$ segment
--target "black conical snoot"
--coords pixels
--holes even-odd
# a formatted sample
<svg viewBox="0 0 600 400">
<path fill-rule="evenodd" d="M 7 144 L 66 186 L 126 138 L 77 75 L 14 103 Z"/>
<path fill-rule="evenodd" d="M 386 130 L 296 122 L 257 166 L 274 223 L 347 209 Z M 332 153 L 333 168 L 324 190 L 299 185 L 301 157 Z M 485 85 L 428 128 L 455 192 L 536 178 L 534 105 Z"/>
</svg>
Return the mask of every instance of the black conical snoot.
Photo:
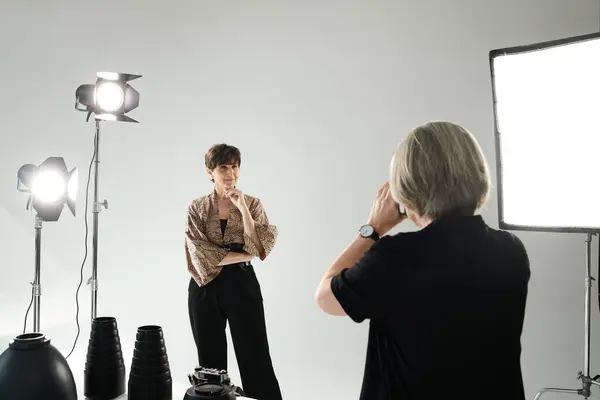
<svg viewBox="0 0 600 400">
<path fill-rule="evenodd" d="M 162 328 L 158 326 L 148 325 L 139 327 L 137 331 L 134 353 L 129 376 L 128 389 L 128 400 L 172 400 L 172 382 L 170 369 Z"/>
<path fill-rule="evenodd" d="M 126 385 L 126 374 L 117 323 L 115 317 L 98 317 L 93 320 L 92 325 L 89 342 L 84 374 L 84 395 L 91 400 L 106 400 L 113 399 L 125 393 Z"/>
</svg>

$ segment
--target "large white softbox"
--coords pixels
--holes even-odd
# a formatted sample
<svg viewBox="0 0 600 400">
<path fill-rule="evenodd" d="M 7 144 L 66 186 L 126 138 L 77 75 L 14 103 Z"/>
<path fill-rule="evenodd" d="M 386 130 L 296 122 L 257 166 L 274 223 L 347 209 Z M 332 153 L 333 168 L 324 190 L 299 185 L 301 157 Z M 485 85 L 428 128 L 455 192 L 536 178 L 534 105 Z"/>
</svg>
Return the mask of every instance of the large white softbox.
<svg viewBox="0 0 600 400">
<path fill-rule="evenodd" d="M 499 225 L 503 229 L 566 232 L 600 232 L 600 110 L 600 33 L 529 45 L 494 50 L 489 53 L 491 70 L 495 123 Z"/>
</svg>

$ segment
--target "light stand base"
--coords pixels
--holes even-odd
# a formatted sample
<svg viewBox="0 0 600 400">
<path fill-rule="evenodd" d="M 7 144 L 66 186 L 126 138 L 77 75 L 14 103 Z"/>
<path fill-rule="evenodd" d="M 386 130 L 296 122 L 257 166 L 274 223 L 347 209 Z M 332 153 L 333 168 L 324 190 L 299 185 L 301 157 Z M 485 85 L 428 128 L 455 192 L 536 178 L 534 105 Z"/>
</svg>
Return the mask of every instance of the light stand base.
<svg viewBox="0 0 600 400">
<path fill-rule="evenodd" d="M 557 393 L 578 395 L 583 397 L 587 400 L 591 395 L 591 389 L 592 385 L 600 386 L 600 384 L 597 380 L 600 376 L 598 377 L 592 378 L 588 376 L 585 376 L 580 372 L 577 378 L 582 380 L 582 389 L 549 388 L 545 388 L 540 390 L 535 396 L 534 400 L 539 400 L 541 396 L 545 393 Z"/>
<path fill-rule="evenodd" d="M 581 389 L 549 388 L 544 388 L 538 391 L 534 400 L 539 400 L 544 393 L 557 393 L 577 395 L 581 396 L 587 399 L 591 396 L 591 389 L 593 385 L 600 386 L 600 382 L 596 381 L 600 379 L 600 375 L 593 378 L 590 376 L 591 332 L 591 291 L 594 279 L 591 273 L 592 267 L 591 255 L 592 251 L 591 247 L 592 237 L 596 235 L 595 233 L 588 233 L 585 240 L 586 244 L 586 264 L 585 287 L 584 322 L 584 360 L 583 371 L 578 372 L 577 379 L 581 380 L 582 385 Z"/>
</svg>

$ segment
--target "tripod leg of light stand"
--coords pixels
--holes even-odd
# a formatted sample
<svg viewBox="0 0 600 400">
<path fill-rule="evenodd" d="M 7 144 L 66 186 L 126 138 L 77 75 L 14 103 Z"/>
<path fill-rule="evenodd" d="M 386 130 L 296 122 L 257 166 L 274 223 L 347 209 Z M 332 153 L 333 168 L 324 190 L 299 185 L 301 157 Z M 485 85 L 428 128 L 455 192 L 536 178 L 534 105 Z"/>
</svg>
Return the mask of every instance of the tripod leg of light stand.
<svg viewBox="0 0 600 400">
<path fill-rule="evenodd" d="M 584 354 L 583 371 L 578 374 L 577 378 L 582 380 L 582 389 L 576 389 L 546 388 L 540 390 L 536 395 L 534 400 L 538 400 L 543 393 L 551 392 L 580 395 L 587 400 L 591 395 L 591 386 L 594 385 L 600 386 L 600 384 L 590 377 L 590 358 L 591 316 L 591 291 L 594 279 L 591 275 L 592 257 L 592 234 L 588 233 L 585 240 L 586 244 L 586 263 L 585 286 L 584 322 Z"/>
<path fill-rule="evenodd" d="M 38 215 L 36 215 L 35 222 L 35 272 L 33 286 L 33 332 L 40 332 L 40 316 L 41 294 L 41 240 L 42 218 Z"/>
<path fill-rule="evenodd" d="M 544 393 L 555 393 L 572 394 L 579 395 L 581 390 L 577 389 L 571 389 L 551 388 L 544 388 L 539 391 L 536 395 L 534 399 L 534 400 L 538 400 Z"/>
</svg>

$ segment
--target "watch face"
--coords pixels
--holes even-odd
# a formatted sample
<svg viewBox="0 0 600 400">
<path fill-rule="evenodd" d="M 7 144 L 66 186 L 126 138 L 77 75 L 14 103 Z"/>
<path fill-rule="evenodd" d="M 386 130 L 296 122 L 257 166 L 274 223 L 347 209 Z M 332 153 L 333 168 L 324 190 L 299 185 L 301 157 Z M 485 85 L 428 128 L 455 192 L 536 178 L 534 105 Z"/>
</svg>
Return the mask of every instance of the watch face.
<svg viewBox="0 0 600 400">
<path fill-rule="evenodd" d="M 361 227 L 359 231 L 362 237 L 368 237 L 372 235 L 374 231 L 373 227 L 370 225 L 365 225 Z"/>
</svg>

